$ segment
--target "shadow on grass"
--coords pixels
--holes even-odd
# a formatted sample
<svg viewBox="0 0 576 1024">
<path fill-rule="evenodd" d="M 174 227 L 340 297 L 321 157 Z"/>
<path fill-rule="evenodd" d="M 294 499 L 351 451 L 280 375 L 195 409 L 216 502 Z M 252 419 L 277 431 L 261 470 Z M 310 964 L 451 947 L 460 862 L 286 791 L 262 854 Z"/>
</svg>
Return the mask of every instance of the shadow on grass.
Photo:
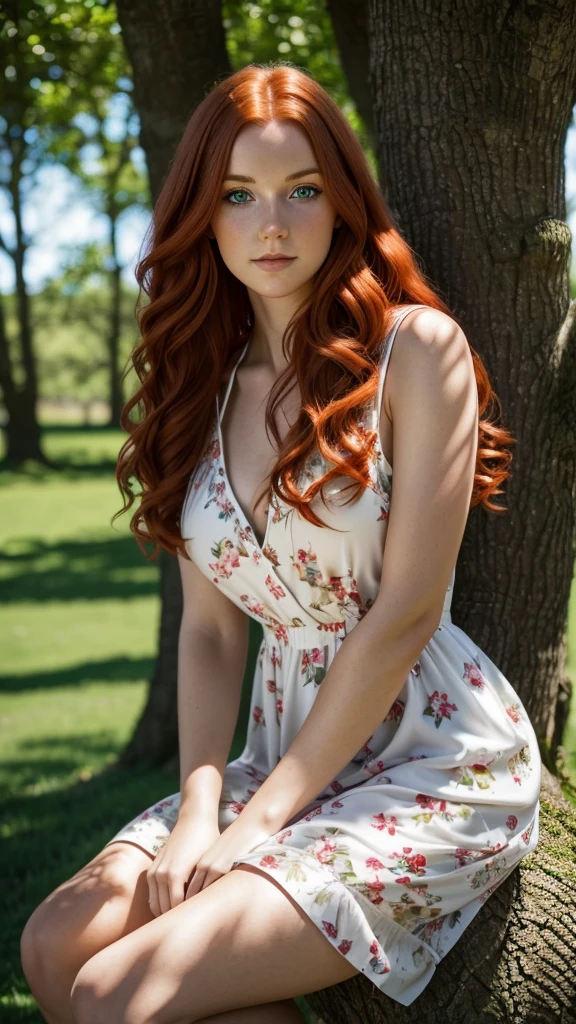
<svg viewBox="0 0 576 1024">
<path fill-rule="evenodd" d="M 6 604 L 43 602 L 140 598 L 158 594 L 159 565 L 157 561 L 147 561 L 137 547 L 134 537 L 130 535 L 104 540 L 86 539 L 49 543 L 37 537 L 20 538 L 12 543 L 8 540 L 0 554 L 0 565 L 4 577 L 0 602 Z"/>
<path fill-rule="evenodd" d="M 2 792 L 2 807 L 5 822 L 17 822 L 27 817 L 26 807 L 36 807 L 41 795 L 38 791 L 45 779 L 60 788 L 72 774 L 90 763 L 104 764 L 116 749 L 117 743 L 116 734 L 111 730 L 102 729 L 96 733 L 87 732 L 70 735 L 61 735 L 56 738 L 46 737 L 21 741 L 18 746 L 19 757 L 12 760 L 2 759 L 2 774 L 10 780 L 7 792 Z M 11 835 L 15 834 L 17 827 L 11 828 Z M 22 759 L 27 756 L 31 758 L 27 762 Z M 100 769 L 95 769 L 95 776 Z M 35 818 L 35 813 L 29 817 Z"/>
<path fill-rule="evenodd" d="M 86 662 L 79 662 L 67 668 L 59 668 L 44 672 L 36 671 L 28 675 L 0 675 L 0 693 L 19 693 L 32 690 L 46 691 L 58 687 L 75 686 L 92 682 L 139 682 L 149 679 L 153 671 L 154 659 L 150 657 L 139 658 L 119 655 L 111 658 Z"/>
<path fill-rule="evenodd" d="M 117 463 L 117 455 L 128 436 L 121 429 L 97 425 L 56 424 L 42 426 L 42 440 L 47 462 L 42 464 L 34 460 L 28 460 L 18 467 L 10 466 L 3 456 L 0 460 L 0 487 L 9 486 L 13 481 L 26 479 L 37 483 L 53 478 L 56 473 L 64 480 L 72 480 L 82 476 L 95 478 L 108 477 L 114 479 L 114 473 Z M 52 438 L 56 440 L 56 444 L 52 445 L 53 455 L 50 451 Z M 97 441 L 102 439 L 102 448 L 98 448 Z M 111 449 L 115 449 L 113 454 L 108 454 Z"/>
</svg>

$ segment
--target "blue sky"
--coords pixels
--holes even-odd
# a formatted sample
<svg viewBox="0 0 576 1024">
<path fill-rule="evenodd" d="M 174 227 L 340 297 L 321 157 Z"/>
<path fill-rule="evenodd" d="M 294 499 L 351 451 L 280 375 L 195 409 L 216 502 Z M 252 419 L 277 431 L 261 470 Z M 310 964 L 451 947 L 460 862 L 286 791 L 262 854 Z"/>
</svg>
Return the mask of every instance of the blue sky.
<svg viewBox="0 0 576 1024">
<path fill-rule="evenodd" d="M 37 292 L 48 279 L 57 276 L 66 258 L 66 247 L 93 241 L 105 242 L 107 235 L 107 220 L 89 202 L 65 169 L 58 167 L 44 167 L 38 173 L 36 185 L 24 203 L 24 226 L 32 242 L 27 254 L 25 275 L 30 293 Z M 149 212 L 134 209 L 125 211 L 119 220 L 118 229 L 119 258 L 123 268 L 123 277 L 136 287 L 134 271 L 149 221 Z M 576 265 L 576 156 L 576 129 L 573 125 L 568 132 L 566 147 L 566 197 L 573 211 L 567 218 L 572 234 L 572 266 Z M 13 219 L 5 193 L 0 191 L 0 231 L 10 246 L 14 243 Z M 14 288 L 14 274 L 12 261 L 0 249 L 0 293 L 11 293 Z"/>
</svg>

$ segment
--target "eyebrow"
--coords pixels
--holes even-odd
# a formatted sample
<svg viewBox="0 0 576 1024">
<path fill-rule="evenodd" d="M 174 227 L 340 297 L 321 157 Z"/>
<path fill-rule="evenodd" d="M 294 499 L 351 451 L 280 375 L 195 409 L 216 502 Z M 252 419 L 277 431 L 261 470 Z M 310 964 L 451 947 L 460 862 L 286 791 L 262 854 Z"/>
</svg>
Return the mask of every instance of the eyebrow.
<svg viewBox="0 0 576 1024">
<path fill-rule="evenodd" d="M 288 175 L 285 179 L 286 182 L 296 179 L 303 176 L 315 173 L 320 174 L 320 171 L 315 167 L 310 167 Z M 250 183 L 255 183 L 255 179 L 251 177 L 243 175 L 229 175 L 222 181 L 238 181 Z"/>
</svg>

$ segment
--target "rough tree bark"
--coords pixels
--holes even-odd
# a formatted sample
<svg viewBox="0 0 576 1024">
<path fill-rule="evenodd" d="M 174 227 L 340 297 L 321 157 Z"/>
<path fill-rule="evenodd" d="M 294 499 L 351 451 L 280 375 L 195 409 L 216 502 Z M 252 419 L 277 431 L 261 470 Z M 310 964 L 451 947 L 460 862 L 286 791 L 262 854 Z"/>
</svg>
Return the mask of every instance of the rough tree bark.
<svg viewBox="0 0 576 1024">
<path fill-rule="evenodd" d="M 375 149 L 375 127 L 369 70 L 368 17 L 366 2 L 355 3 L 350 0 L 325 0 L 339 52 L 341 64 L 345 74 L 350 94 L 363 121 L 372 144 Z"/>
<path fill-rule="evenodd" d="M 565 665 L 568 603 L 574 565 L 576 389 L 576 302 L 570 303 L 568 275 L 571 237 L 565 218 L 563 146 L 576 96 L 576 6 L 569 0 L 535 4 L 527 0 L 368 0 L 370 63 L 381 187 L 400 229 L 484 361 L 502 405 L 503 421 L 515 437 L 513 473 L 499 502 L 510 511 L 501 516 L 476 508 L 470 514 L 456 570 L 452 618 L 479 644 L 508 677 L 524 702 L 539 737 L 543 762 L 554 772 L 570 691 Z M 576 933 L 576 814 L 562 794 L 559 781 L 544 767 L 539 845 L 489 898 L 461 941 L 441 962 L 424 994 L 407 1008 L 386 998 L 364 976 L 305 997 L 328 1024 L 418 1024 L 566 1022 L 576 1020 L 576 974 L 573 963 Z"/>
<path fill-rule="evenodd" d="M 371 0 L 371 71 L 382 188 L 403 234 L 464 327 L 471 344 L 481 354 L 502 403 L 503 420 L 515 437 L 513 472 L 500 502 L 510 510 L 505 515 L 489 514 L 477 507 L 470 515 L 456 573 L 453 607 L 458 624 L 473 636 L 513 682 L 531 717 L 549 767 L 560 678 L 565 676 L 567 608 L 574 567 L 574 525 L 576 490 L 576 325 L 569 297 L 570 232 L 565 220 L 564 144 L 576 96 L 576 6 L 569 0 L 535 6 L 528 0 L 425 0 L 404 0 L 400 3 Z"/>
</svg>

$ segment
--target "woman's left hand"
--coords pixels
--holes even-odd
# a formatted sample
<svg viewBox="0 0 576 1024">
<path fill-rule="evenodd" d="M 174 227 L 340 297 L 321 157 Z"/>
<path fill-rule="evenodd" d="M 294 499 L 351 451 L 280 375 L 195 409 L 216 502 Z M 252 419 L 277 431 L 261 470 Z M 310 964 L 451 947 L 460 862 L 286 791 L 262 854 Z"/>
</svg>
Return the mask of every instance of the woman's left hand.
<svg viewBox="0 0 576 1024">
<path fill-rule="evenodd" d="M 190 879 L 186 890 L 185 899 L 189 898 L 208 886 L 217 879 L 230 871 L 235 860 L 247 853 L 251 852 L 255 847 L 270 837 L 271 833 L 263 827 L 247 821 L 242 822 L 243 811 L 238 818 L 222 832 L 217 840 L 202 854 Z"/>
</svg>

